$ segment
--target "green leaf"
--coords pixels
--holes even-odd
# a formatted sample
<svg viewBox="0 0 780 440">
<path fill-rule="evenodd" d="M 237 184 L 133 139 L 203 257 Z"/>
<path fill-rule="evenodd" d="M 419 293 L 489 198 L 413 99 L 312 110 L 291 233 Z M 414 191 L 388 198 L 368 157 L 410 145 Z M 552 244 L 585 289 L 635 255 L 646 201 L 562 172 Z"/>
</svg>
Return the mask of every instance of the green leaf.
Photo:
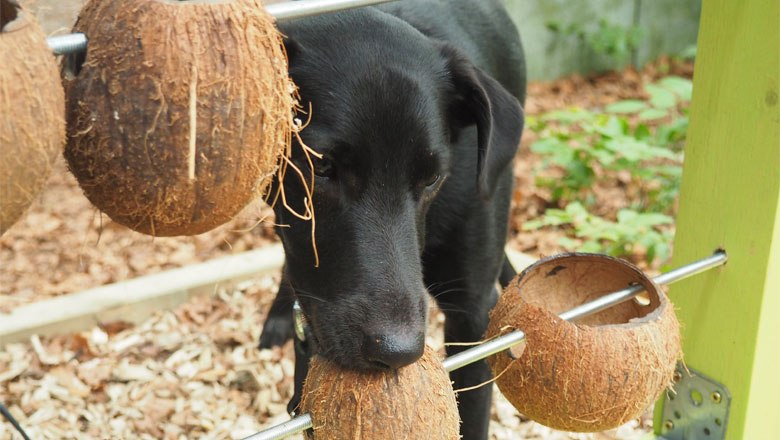
<svg viewBox="0 0 780 440">
<path fill-rule="evenodd" d="M 623 136 L 628 132 L 629 126 L 628 121 L 622 118 L 611 116 L 604 123 L 599 126 L 595 127 L 595 131 L 600 134 L 607 137 L 612 138 Z"/>
<path fill-rule="evenodd" d="M 635 127 L 633 136 L 640 140 L 646 140 L 652 138 L 652 133 L 650 129 L 646 124 L 640 123 Z"/>
<path fill-rule="evenodd" d="M 645 84 L 645 89 L 650 96 L 650 101 L 653 106 L 657 108 L 665 109 L 673 107 L 677 104 L 677 99 L 674 93 L 667 89 L 653 84 Z"/>
<path fill-rule="evenodd" d="M 697 53 L 697 46 L 695 45 L 690 45 L 684 49 L 680 52 L 679 56 L 684 59 L 691 60 L 695 58 Z"/>
<path fill-rule="evenodd" d="M 605 111 L 612 113 L 636 113 L 649 108 L 646 102 L 638 100 L 623 100 L 607 105 Z"/>
<path fill-rule="evenodd" d="M 639 213 L 635 211 L 626 209 L 621 209 L 617 215 L 617 219 L 619 223 L 626 223 L 631 221 L 635 219 L 639 216 Z"/>
<path fill-rule="evenodd" d="M 561 22 L 553 20 L 545 22 L 545 27 L 550 31 L 555 32 L 559 32 L 562 28 L 563 27 L 561 23 Z"/>
<path fill-rule="evenodd" d="M 566 236 L 565 236 L 558 238 L 558 244 L 565 249 L 569 251 L 573 251 L 577 249 L 580 245 L 578 241 Z"/>
<path fill-rule="evenodd" d="M 634 225 L 641 226 L 651 227 L 666 224 L 673 224 L 673 218 L 667 215 L 659 213 L 643 213 L 630 220 Z"/>
<path fill-rule="evenodd" d="M 638 116 L 640 120 L 645 121 L 660 119 L 665 117 L 669 114 L 668 111 L 657 108 L 648 108 L 648 109 L 641 111 Z"/>
<path fill-rule="evenodd" d="M 533 220 L 529 221 L 523 223 L 522 228 L 523 231 L 527 231 L 536 230 L 541 228 L 545 225 L 543 221 L 538 219 Z"/>
<path fill-rule="evenodd" d="M 668 76 L 658 81 L 658 84 L 668 90 L 676 94 L 680 101 L 690 101 L 692 97 L 692 91 L 693 85 L 691 80 L 677 76 Z"/>
<path fill-rule="evenodd" d="M 530 146 L 532 152 L 543 154 L 548 154 L 557 153 L 562 150 L 570 150 L 567 144 L 554 137 L 549 137 L 547 138 L 539 139 Z"/>
<path fill-rule="evenodd" d="M 587 218 L 588 214 L 587 209 L 579 202 L 573 202 L 568 204 L 565 208 L 565 212 L 569 215 L 572 220 L 581 219 Z"/>
<path fill-rule="evenodd" d="M 591 120 L 594 118 L 595 114 L 582 108 L 574 107 L 566 109 L 552 111 L 544 114 L 541 118 L 544 121 L 556 121 L 565 124 L 571 124 Z"/>
<path fill-rule="evenodd" d="M 606 166 L 609 166 L 613 164 L 618 157 L 610 150 L 598 149 L 591 152 L 598 162 Z"/>
<path fill-rule="evenodd" d="M 592 240 L 588 240 L 581 245 L 578 251 L 582 252 L 591 253 L 602 253 L 604 249 L 602 245 L 598 241 Z"/>
</svg>

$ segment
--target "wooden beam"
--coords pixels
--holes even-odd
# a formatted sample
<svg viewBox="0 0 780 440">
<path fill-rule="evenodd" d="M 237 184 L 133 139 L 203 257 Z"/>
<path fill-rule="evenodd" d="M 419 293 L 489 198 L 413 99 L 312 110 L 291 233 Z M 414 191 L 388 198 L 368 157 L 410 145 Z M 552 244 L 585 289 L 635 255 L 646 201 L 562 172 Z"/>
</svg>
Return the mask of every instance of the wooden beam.
<svg viewBox="0 0 780 440">
<path fill-rule="evenodd" d="M 215 294 L 218 288 L 225 288 L 243 280 L 278 270 L 283 263 L 284 257 L 280 244 L 265 248 L 226 257 L 99 287 L 81 292 L 64 295 L 16 308 L 9 315 L 0 315 L 0 348 L 8 343 L 25 340 L 34 334 L 44 335 L 61 334 L 85 330 L 104 322 L 121 321 L 138 323 L 158 310 L 170 309 L 197 295 Z"/>
<path fill-rule="evenodd" d="M 721 247 L 727 251 L 730 260 L 725 268 L 701 275 L 675 285 L 670 293 L 682 323 L 686 364 L 726 386 L 732 397 L 726 433 L 728 439 L 775 439 L 780 431 L 780 417 L 777 410 L 780 393 L 780 255 L 780 66 L 780 0 L 704 0 L 700 25 L 689 136 L 686 150 L 673 265 L 679 265 Z M 663 434 L 663 421 L 657 406 L 655 434 Z"/>
</svg>

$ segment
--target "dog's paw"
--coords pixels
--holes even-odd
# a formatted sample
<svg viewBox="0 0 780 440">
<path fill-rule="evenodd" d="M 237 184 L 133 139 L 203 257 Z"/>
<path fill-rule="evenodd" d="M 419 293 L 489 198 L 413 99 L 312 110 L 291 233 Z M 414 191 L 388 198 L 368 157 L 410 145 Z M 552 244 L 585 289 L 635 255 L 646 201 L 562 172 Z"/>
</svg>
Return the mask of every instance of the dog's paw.
<svg viewBox="0 0 780 440">
<path fill-rule="evenodd" d="M 288 403 L 287 407 L 287 411 L 289 415 L 290 414 L 300 415 L 300 411 L 299 407 L 301 400 L 301 396 L 297 393 L 295 393 Z"/>
<path fill-rule="evenodd" d="M 289 316 L 269 316 L 261 332 L 259 343 L 259 348 L 262 349 L 270 348 L 283 345 L 293 337 L 293 327 L 292 318 Z"/>
</svg>

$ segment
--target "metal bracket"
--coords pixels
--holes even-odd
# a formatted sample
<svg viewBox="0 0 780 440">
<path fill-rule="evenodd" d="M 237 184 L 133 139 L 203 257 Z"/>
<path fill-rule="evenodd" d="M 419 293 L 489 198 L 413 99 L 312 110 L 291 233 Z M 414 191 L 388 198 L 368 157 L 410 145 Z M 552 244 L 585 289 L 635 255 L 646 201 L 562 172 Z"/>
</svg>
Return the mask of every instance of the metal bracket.
<svg viewBox="0 0 780 440">
<path fill-rule="evenodd" d="M 690 368 L 678 363 L 674 376 L 674 390 L 667 390 L 664 401 L 662 434 L 662 438 L 668 440 L 717 440 L 725 438 L 731 396 L 725 386 Z"/>
</svg>

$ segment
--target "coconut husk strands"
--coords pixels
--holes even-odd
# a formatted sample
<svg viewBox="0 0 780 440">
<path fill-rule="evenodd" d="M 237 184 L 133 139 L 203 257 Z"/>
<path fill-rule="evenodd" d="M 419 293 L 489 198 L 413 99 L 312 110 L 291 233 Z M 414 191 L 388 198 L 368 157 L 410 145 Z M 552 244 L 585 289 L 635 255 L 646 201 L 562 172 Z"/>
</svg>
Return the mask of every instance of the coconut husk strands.
<svg viewBox="0 0 780 440">
<path fill-rule="evenodd" d="M 272 17 L 264 9 L 260 0 L 199 0 L 181 1 L 159 0 L 89 0 L 81 11 L 73 31 L 86 33 L 90 43 L 83 63 L 67 63 L 62 71 L 67 97 L 68 142 L 64 153 L 70 168 L 88 199 L 113 220 L 132 229 L 155 236 L 190 235 L 203 233 L 230 220 L 253 199 L 262 194 L 279 168 L 281 158 L 289 154 L 295 89 L 288 77 L 286 55 Z"/>
<path fill-rule="evenodd" d="M 306 432 L 306 439 L 327 440 L 378 440 L 395 439 L 418 440 L 459 440 L 459 418 L 456 400 L 448 374 L 433 350 L 427 347 L 422 358 L 416 362 L 396 371 L 378 372 L 355 371 L 344 369 L 321 357 L 312 358 L 303 391 L 301 410 L 311 414 L 314 428 Z"/>
<path fill-rule="evenodd" d="M 56 61 L 46 42 L 46 37 L 32 14 L 21 8 L 17 2 L 12 0 L 0 0 L 0 234 L 4 233 L 21 217 L 44 186 L 49 176 L 53 163 L 61 152 L 65 137 L 64 94 L 60 81 Z"/>
<path fill-rule="evenodd" d="M 540 423 L 559 430 L 582 432 L 594 432 L 615 428 L 641 415 L 672 382 L 676 361 L 681 358 L 680 330 L 672 305 L 661 288 L 634 266 L 624 261 L 602 255 L 584 254 L 562 254 L 539 261 L 521 273 L 505 290 L 491 314 L 487 337 L 493 337 L 521 329 L 526 335 L 525 341 L 518 346 L 490 357 L 488 361 L 495 376 L 506 370 L 496 381 L 501 392 L 520 412 Z M 625 288 L 640 283 L 649 293 L 640 300 L 628 301 L 572 323 L 559 319 L 558 314 L 611 292 Z"/>
</svg>

